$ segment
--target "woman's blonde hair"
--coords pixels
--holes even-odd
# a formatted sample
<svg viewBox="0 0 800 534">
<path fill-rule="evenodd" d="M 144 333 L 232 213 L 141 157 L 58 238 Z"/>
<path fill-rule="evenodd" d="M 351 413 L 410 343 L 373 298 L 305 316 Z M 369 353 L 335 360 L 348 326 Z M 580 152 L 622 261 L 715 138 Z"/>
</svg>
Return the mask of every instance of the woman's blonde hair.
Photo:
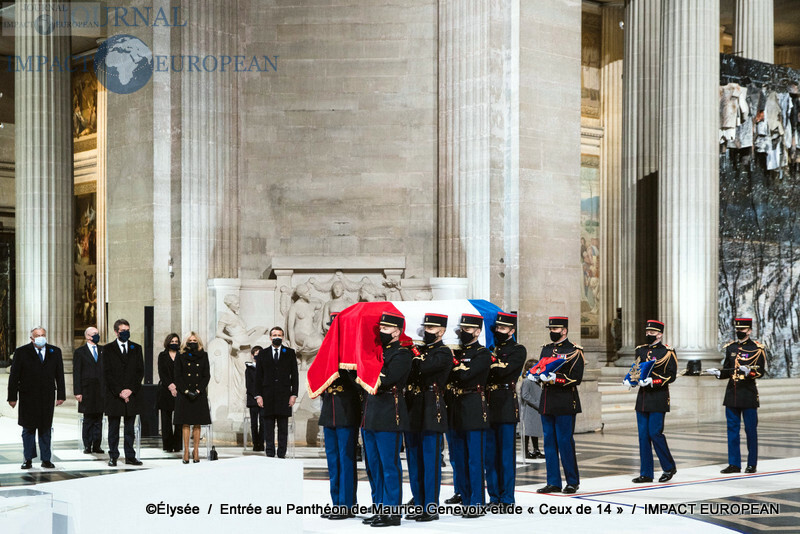
<svg viewBox="0 0 800 534">
<path fill-rule="evenodd" d="M 188 341 L 191 337 L 195 337 L 196 341 L 197 341 L 199 350 L 204 350 L 204 345 L 202 340 L 199 335 L 192 331 L 187 335 L 185 337 L 181 347 L 181 351 L 185 353 Z"/>
</svg>

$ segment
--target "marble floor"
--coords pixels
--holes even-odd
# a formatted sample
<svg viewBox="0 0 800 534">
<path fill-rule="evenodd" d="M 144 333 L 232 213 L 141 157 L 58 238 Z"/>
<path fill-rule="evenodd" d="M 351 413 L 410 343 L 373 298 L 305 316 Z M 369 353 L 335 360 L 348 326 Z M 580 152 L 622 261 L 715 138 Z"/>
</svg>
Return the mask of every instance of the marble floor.
<svg viewBox="0 0 800 534">
<path fill-rule="evenodd" d="M 510 528 L 530 526 L 532 518 L 547 531 L 577 532 L 592 528 L 598 531 L 625 531 L 636 528 L 669 532 L 682 531 L 799 532 L 800 525 L 800 419 L 763 422 L 759 425 L 759 472 L 751 475 L 721 475 L 718 471 L 726 465 L 725 423 L 666 429 L 667 438 L 679 471 L 670 483 L 635 485 L 629 481 L 639 473 L 636 430 L 580 434 L 575 437 L 581 478 L 580 491 L 574 496 L 542 496 L 534 493 L 545 481 L 544 460 L 524 461 L 519 455 L 517 469 L 517 502 L 525 508 L 520 516 L 493 515 L 472 521 L 445 515 L 437 522 L 424 524 L 404 521 L 402 526 L 424 532 L 460 532 L 486 527 L 487 523 Z M 162 452 L 158 439 L 143 439 L 141 453 L 142 467 L 124 466 L 108 468 L 106 455 L 84 455 L 78 446 L 77 429 L 62 425 L 54 428 L 54 469 L 42 469 L 36 461 L 32 470 L 24 471 L 19 468 L 22 458 L 20 430 L 13 420 L 0 417 L 0 485 L 3 489 L 135 471 L 171 468 L 180 465 L 179 454 Z M 326 463 L 321 448 L 298 448 L 288 454 L 303 464 L 303 503 L 329 503 Z M 303 529 L 307 532 L 357 531 L 368 529 L 356 520 L 332 522 L 310 515 L 303 518 Z M 238 447 L 217 447 L 220 460 L 261 455 Z M 358 502 L 369 503 L 369 488 L 362 462 L 359 466 Z M 443 470 L 442 499 L 452 495 L 452 474 L 449 464 Z M 588 505 L 593 511 L 592 515 L 574 513 L 579 505 Z M 540 506 L 557 506 L 555 514 L 543 514 Z M 404 501 L 411 497 L 407 483 L 404 488 Z M 571 506 L 572 513 L 564 513 Z"/>
</svg>

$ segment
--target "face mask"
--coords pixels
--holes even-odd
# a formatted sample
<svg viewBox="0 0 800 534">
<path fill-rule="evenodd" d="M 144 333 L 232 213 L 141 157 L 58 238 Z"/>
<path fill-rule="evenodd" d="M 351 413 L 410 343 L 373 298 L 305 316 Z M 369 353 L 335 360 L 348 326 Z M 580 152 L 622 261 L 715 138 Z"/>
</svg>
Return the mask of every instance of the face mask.
<svg viewBox="0 0 800 534">
<path fill-rule="evenodd" d="M 737 330 L 736 333 L 736 337 L 740 340 L 742 340 L 746 338 L 747 337 L 747 333 L 746 332 Z"/>
<path fill-rule="evenodd" d="M 272 338 L 271 342 L 274 347 L 279 347 L 282 343 L 282 338 L 280 337 L 274 337 L 276 338 Z"/>
<path fill-rule="evenodd" d="M 195 352 L 197 351 L 199 347 L 198 343 L 194 342 L 187 343 L 187 347 L 191 352 Z"/>
<path fill-rule="evenodd" d="M 169 350 L 174 351 L 178 351 L 180 348 L 180 344 L 178 343 L 170 343 L 168 346 Z"/>
<path fill-rule="evenodd" d="M 551 340 L 551 341 L 556 342 L 562 337 L 562 334 L 560 333 L 553 332 L 551 331 L 549 335 Z"/>
<path fill-rule="evenodd" d="M 382 346 L 386 346 L 390 344 L 393 340 L 393 335 L 390 333 L 380 332 L 379 335 Z"/>
<path fill-rule="evenodd" d="M 652 335 L 647 335 L 645 336 L 646 342 L 649 346 L 650 345 L 654 344 L 656 341 L 656 337 L 658 336 Z"/>
<path fill-rule="evenodd" d="M 125 342 L 129 341 L 130 335 L 130 331 L 128 330 L 121 330 L 123 331 L 119 331 L 119 336 L 120 341 Z"/>
<path fill-rule="evenodd" d="M 464 331 L 460 331 L 459 334 L 459 339 L 461 343 L 462 346 L 465 346 L 469 344 L 473 341 L 474 337 L 473 333 L 469 333 Z"/>
<path fill-rule="evenodd" d="M 96 334 L 92 335 L 91 340 L 94 344 L 97 344 L 100 340 L 100 336 L 97 332 Z"/>
<path fill-rule="evenodd" d="M 46 337 L 44 336 L 39 336 L 34 338 L 34 345 L 40 348 L 44 347 L 46 344 Z"/>
<path fill-rule="evenodd" d="M 499 344 L 506 342 L 510 337 L 508 333 L 494 332 L 494 335 L 495 341 Z"/>
<path fill-rule="evenodd" d="M 432 344 L 436 341 L 437 335 L 436 333 L 428 332 L 427 331 L 423 333 L 423 340 L 426 345 L 428 345 Z"/>
</svg>

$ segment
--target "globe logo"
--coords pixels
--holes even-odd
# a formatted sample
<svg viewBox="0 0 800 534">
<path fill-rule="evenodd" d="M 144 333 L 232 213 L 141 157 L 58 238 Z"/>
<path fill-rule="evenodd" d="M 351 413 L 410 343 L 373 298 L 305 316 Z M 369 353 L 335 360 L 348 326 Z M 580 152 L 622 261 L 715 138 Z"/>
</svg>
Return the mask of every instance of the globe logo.
<svg viewBox="0 0 800 534">
<path fill-rule="evenodd" d="M 55 27 L 55 23 L 52 18 L 49 14 L 43 14 L 36 18 L 34 22 L 34 26 L 37 32 L 41 35 L 46 36 L 50 35 L 53 31 Z"/>
<path fill-rule="evenodd" d="M 153 71 L 153 53 L 146 44 L 136 37 L 125 34 L 112 36 L 100 45 L 94 57 L 94 67 L 97 78 L 104 87 L 117 94 L 130 94 L 142 88 L 151 78 Z"/>
</svg>

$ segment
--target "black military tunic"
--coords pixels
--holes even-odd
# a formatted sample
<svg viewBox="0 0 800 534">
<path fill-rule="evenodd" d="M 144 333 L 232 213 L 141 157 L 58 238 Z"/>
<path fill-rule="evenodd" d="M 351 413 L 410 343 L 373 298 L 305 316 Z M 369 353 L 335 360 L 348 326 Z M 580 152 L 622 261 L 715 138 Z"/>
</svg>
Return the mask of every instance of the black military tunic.
<svg viewBox="0 0 800 534">
<path fill-rule="evenodd" d="M 496 347 L 493 360 L 487 380 L 487 386 L 490 423 L 514 423 L 519 421 L 519 404 L 516 392 L 516 386 L 527 356 L 527 352 L 524 346 L 516 343 L 512 338 Z"/>
<path fill-rule="evenodd" d="M 723 404 L 728 407 L 735 408 L 759 408 L 759 401 L 756 380 L 764 375 L 766 362 L 764 346 L 750 338 L 743 343 L 736 341 L 725 346 L 726 354 L 723 367 L 720 371 L 720 379 L 729 378 Z M 740 365 L 750 366 L 750 372 L 746 375 L 739 370 Z"/>
<path fill-rule="evenodd" d="M 412 368 L 405 395 L 409 416 L 409 428 L 411 432 L 431 431 L 436 432 L 445 432 L 448 427 L 447 409 L 445 401 L 445 390 L 453 364 L 453 352 L 440 340 L 439 342 L 416 349 L 419 355 L 415 355 L 413 359 Z"/>
<path fill-rule="evenodd" d="M 486 382 L 492 361 L 491 352 L 476 341 L 470 345 L 466 346 L 458 365 L 451 370 L 453 394 L 454 393 L 451 425 L 453 429 L 462 431 L 481 430 L 489 428 L 489 420 L 488 405 L 486 397 Z"/>
<path fill-rule="evenodd" d="M 383 361 L 378 388 L 374 395 L 370 394 L 365 396 L 362 425 L 365 430 L 380 431 L 403 431 L 408 430 L 408 417 L 404 394 L 404 389 L 411 370 L 412 354 L 408 349 L 400 346 L 399 342 L 395 341 L 383 349 Z"/>
<path fill-rule="evenodd" d="M 340 369 L 338 378 L 331 383 L 322 393 L 322 406 L 318 424 L 327 428 L 356 427 L 361 423 L 361 406 L 362 400 L 360 394 L 361 388 L 355 383 L 354 376 L 355 372 Z"/>
<path fill-rule="evenodd" d="M 211 424 L 210 413 L 207 393 L 207 389 L 210 379 L 210 370 L 208 357 L 205 351 L 200 350 L 196 352 L 187 351 L 177 355 L 175 359 L 175 382 L 178 393 L 176 399 L 174 421 L 174 425 L 204 425 Z M 188 392 L 194 392 L 199 390 L 199 394 L 193 399 Z"/>
<path fill-rule="evenodd" d="M 635 408 L 639 412 L 670 412 L 670 397 L 668 384 L 675 381 L 677 374 L 677 359 L 674 349 L 659 342 L 652 345 L 641 345 L 636 348 L 636 362 L 643 362 L 654 359 L 656 360 L 652 368 L 649 376 L 653 381 L 652 385 L 639 387 Z"/>
<path fill-rule="evenodd" d="M 567 339 L 561 342 L 543 345 L 540 358 L 555 356 L 562 357 L 567 360 L 556 372 L 556 381 L 552 383 L 542 382 L 542 392 L 539 406 L 541 414 L 554 416 L 567 415 L 573 415 L 581 412 L 580 400 L 577 386 L 581 383 L 585 365 L 585 361 L 582 347 L 573 344 Z"/>
</svg>

